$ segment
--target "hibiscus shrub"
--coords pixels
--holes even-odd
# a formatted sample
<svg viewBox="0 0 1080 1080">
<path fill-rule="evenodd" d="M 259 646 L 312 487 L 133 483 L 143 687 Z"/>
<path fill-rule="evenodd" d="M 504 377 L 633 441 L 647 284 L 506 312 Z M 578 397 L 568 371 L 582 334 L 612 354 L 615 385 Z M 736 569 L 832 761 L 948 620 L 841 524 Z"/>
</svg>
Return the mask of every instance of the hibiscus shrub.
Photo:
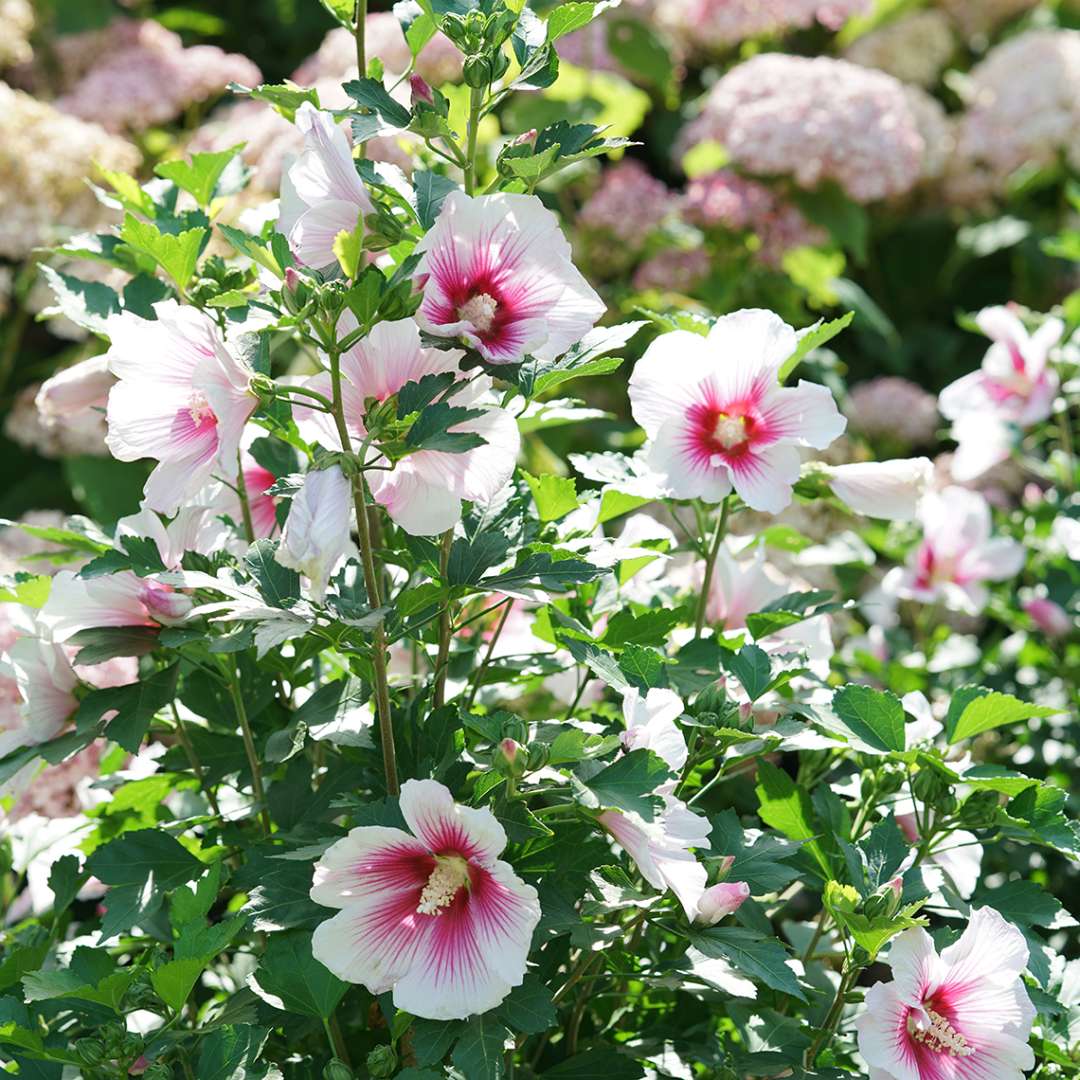
<svg viewBox="0 0 1080 1080">
<path fill-rule="evenodd" d="M 846 429 L 834 353 L 850 315 L 797 330 L 760 307 L 718 317 L 640 310 L 640 319 L 601 325 L 606 306 L 576 266 L 556 215 L 535 192 L 541 181 L 627 143 L 567 118 L 507 140 L 492 162 L 477 154 L 486 115 L 557 78 L 559 38 L 587 27 L 604 3 L 557 4 L 544 19 L 518 1 L 397 5 L 413 58 L 438 30 L 460 51 L 467 95 L 454 103 L 413 73 L 410 97 L 387 91 L 377 56 L 343 87 L 349 107 L 323 109 L 318 91 L 289 83 L 241 89 L 297 125 L 305 147 L 283 176 L 279 216 L 256 231 L 220 219 L 247 179 L 236 148 L 188 155 L 150 183 L 106 173 L 122 223 L 78 240 L 78 251 L 130 275 L 122 292 L 51 270 L 61 310 L 110 347 L 47 381 L 38 402 L 62 422 L 105 408 L 112 456 L 150 463 L 139 511 L 109 526 L 76 516 L 63 527 L 22 524 L 61 569 L 5 578 L 0 782 L 11 820 L 3 832 L 0 1063 L 23 1077 L 465 1077 L 629 1080 L 650 1076 L 1009 1080 L 1077 1074 L 1075 923 L 1050 888 L 1080 855 L 1080 833 L 1057 771 L 1080 663 L 1074 625 L 1080 516 L 1067 413 L 1077 359 L 1059 346 L 1070 319 L 997 306 L 970 324 L 991 340 L 982 366 L 941 395 L 958 444 L 957 481 L 1019 455 L 1048 482 L 1011 513 L 964 487 L 931 491 L 929 460 L 822 460 Z M 608 415 L 566 395 L 573 381 L 597 388 L 627 360 L 632 418 L 600 452 L 570 455 L 573 476 L 529 439 Z M 417 148 L 412 175 L 364 156 L 368 140 L 408 133 Z M 772 516 L 796 506 L 828 523 L 818 542 Z M 867 581 L 876 556 L 894 568 Z"/>
</svg>

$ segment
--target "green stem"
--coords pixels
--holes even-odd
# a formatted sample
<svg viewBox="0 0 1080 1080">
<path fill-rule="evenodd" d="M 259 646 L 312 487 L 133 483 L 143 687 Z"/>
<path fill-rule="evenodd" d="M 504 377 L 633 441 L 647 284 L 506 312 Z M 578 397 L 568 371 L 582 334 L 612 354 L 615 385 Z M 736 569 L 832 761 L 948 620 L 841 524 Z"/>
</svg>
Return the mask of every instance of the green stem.
<svg viewBox="0 0 1080 1080">
<path fill-rule="evenodd" d="M 335 1009 L 329 1020 L 324 1019 L 324 1028 L 334 1056 L 348 1067 L 352 1067 L 351 1062 Z"/>
<path fill-rule="evenodd" d="M 482 681 L 484 674 L 491 662 L 494 650 L 510 613 L 513 601 L 511 597 L 504 602 L 504 609 L 488 646 L 484 659 L 474 675 L 465 707 L 466 711 L 471 708 Z"/>
<path fill-rule="evenodd" d="M 204 770 L 183 720 L 181 718 L 174 702 L 171 707 L 176 727 L 177 736 L 193 770 L 200 781 L 200 790 L 204 792 L 213 812 L 218 818 L 222 820 L 222 813 L 212 786 L 206 784 Z"/>
<path fill-rule="evenodd" d="M 440 617 L 438 632 L 438 649 L 436 662 L 433 704 L 435 708 L 441 707 L 445 698 L 445 686 L 450 644 L 450 606 L 449 602 Z M 445 584 L 447 579 L 450 550 L 453 540 L 453 528 L 446 530 L 442 537 L 440 556 L 440 580 Z"/>
<path fill-rule="evenodd" d="M 375 678 L 376 705 L 387 791 L 391 797 L 397 797 L 400 791 L 397 772 L 396 755 L 386 663 L 388 651 L 384 626 L 380 619 L 372 634 L 372 662 Z M 353 498 L 360 543 L 361 562 L 369 604 L 373 610 L 381 607 L 381 594 L 374 562 L 371 532 L 367 511 L 365 482 L 362 473 L 357 473 L 352 479 Z M 342 448 L 347 454 L 352 452 L 351 440 L 344 416 L 341 388 L 340 349 L 336 346 L 329 350 L 334 419 Z"/>
<path fill-rule="evenodd" d="M 1069 402 L 1065 398 L 1062 409 L 1058 412 L 1058 430 L 1061 447 L 1066 457 L 1066 471 L 1065 486 L 1067 491 L 1071 492 L 1075 490 L 1077 463 L 1069 409 Z"/>
<path fill-rule="evenodd" d="M 25 330 L 30 320 L 30 312 L 25 306 L 19 305 L 8 323 L 7 333 L 4 337 L 3 349 L 0 353 L 0 393 L 5 389 L 14 371 L 19 350 Z"/>
<path fill-rule="evenodd" d="M 266 803 L 261 766 L 258 757 L 239 682 L 238 673 L 225 661 L 222 668 L 226 673 L 229 691 L 243 736 L 244 747 L 252 777 L 253 792 L 259 807 L 259 814 L 264 834 L 268 837 L 271 833 L 271 823 Z"/>
<path fill-rule="evenodd" d="M 246 537 L 249 544 L 253 543 L 255 539 L 254 528 L 249 497 L 246 486 L 243 469 L 242 451 L 238 447 L 237 454 L 237 479 L 236 490 L 241 506 L 242 520 Z"/>
<path fill-rule="evenodd" d="M 808 1070 L 813 1068 L 818 1057 L 831 1041 L 841 1018 L 846 996 L 858 975 L 860 969 L 856 967 L 846 967 L 843 973 L 831 1006 L 818 1036 L 806 1054 L 805 1066 Z"/>
<path fill-rule="evenodd" d="M 483 104 L 484 92 L 481 88 L 472 88 L 470 94 L 470 106 L 467 130 L 467 138 L 466 161 L 464 179 L 465 194 L 470 195 L 474 194 L 476 182 L 476 168 L 477 142 L 480 113 Z"/>
<path fill-rule="evenodd" d="M 703 629 L 714 570 L 720 547 L 725 535 L 730 502 L 728 496 L 723 499 L 712 544 L 706 559 L 705 570 L 695 626 L 695 639 L 700 639 Z"/>
<path fill-rule="evenodd" d="M 366 76 L 366 28 L 367 0 L 356 0 L 354 10 L 354 33 L 358 71 L 358 77 L 362 79 Z M 363 153 L 362 145 L 359 152 Z"/>
</svg>

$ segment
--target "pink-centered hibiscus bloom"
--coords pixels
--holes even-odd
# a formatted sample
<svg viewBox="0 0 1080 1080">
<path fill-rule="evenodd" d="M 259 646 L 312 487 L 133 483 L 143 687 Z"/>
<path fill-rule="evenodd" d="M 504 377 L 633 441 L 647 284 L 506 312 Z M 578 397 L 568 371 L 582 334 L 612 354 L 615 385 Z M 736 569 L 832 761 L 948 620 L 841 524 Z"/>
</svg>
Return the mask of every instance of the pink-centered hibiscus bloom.
<svg viewBox="0 0 1080 1080">
<path fill-rule="evenodd" d="M 337 264 L 332 245 L 340 232 L 354 232 L 363 215 L 373 212 L 374 208 L 359 176 L 346 134 L 329 113 L 317 110 L 311 103 L 305 102 L 296 110 L 296 126 L 304 137 L 304 150 L 283 178 L 278 231 L 287 237 L 290 247 L 300 261 L 318 269 Z"/>
<path fill-rule="evenodd" d="M 432 334 L 463 339 L 492 363 L 516 363 L 530 355 L 541 360 L 553 360 L 586 335 L 606 309 L 603 302 L 571 262 L 571 249 L 554 216 L 535 195 L 499 194 L 472 197 L 453 191 L 446 199 L 436 223 L 415 249 L 422 257 L 415 274 L 425 293 L 416 318 Z"/>
<path fill-rule="evenodd" d="M 453 526 L 460 519 L 463 500 L 486 503 L 510 480 L 521 441 L 514 417 L 498 406 L 490 392 L 491 380 L 481 375 L 447 396 L 449 405 L 481 410 L 481 415 L 449 427 L 452 432 L 475 432 L 485 444 L 459 453 L 421 449 L 398 460 L 391 471 L 372 470 L 365 474 L 374 498 L 400 527 L 413 535 L 436 535 Z M 365 418 L 368 398 L 382 402 L 410 382 L 416 382 L 429 373 L 459 372 L 460 351 L 421 348 L 419 329 L 411 319 L 377 324 L 370 334 L 341 357 L 342 392 L 345 418 L 355 449 L 366 439 Z M 293 411 L 304 438 L 334 450 L 342 449 L 334 421 L 324 413 L 298 407 Z M 330 374 L 320 374 L 306 382 L 310 388 L 331 396 Z M 338 332 L 344 335 L 357 325 L 350 315 L 340 321 Z M 381 454 L 369 452 L 368 464 L 387 465 Z"/>
<path fill-rule="evenodd" d="M 866 994 L 865 1010 L 856 1021 L 860 1052 L 870 1067 L 870 1080 L 1022 1080 L 1023 1071 L 1033 1068 L 1036 1061 L 1027 1041 L 1036 1014 L 1020 976 L 1028 961 L 1028 947 L 1022 934 L 991 907 L 974 910 L 961 939 L 938 954 L 930 935 L 920 928 L 907 929 L 893 941 L 888 958 L 894 976 L 891 983 L 876 983 Z"/>
<path fill-rule="evenodd" d="M 103 627 L 146 626 L 168 625 L 182 620 L 192 608 L 192 601 L 187 595 L 148 578 L 141 578 L 129 571 L 83 579 L 68 571 L 61 571 L 53 579 L 49 597 L 40 613 L 39 622 L 49 630 L 53 641 L 65 642 L 82 630 Z"/>
<path fill-rule="evenodd" d="M 778 383 L 778 368 L 797 350 L 796 332 L 773 313 L 752 308 L 720 318 L 706 337 L 682 330 L 661 335 L 649 347 L 631 375 L 629 390 L 633 417 L 649 436 L 647 459 L 671 497 L 719 502 L 734 489 L 747 505 L 759 511 L 777 513 L 790 504 L 803 459 L 799 447 L 825 448 L 844 431 L 846 423 L 827 387 L 802 381 L 790 389 Z"/>
<path fill-rule="evenodd" d="M 979 614 L 990 597 L 985 582 L 1006 580 L 1018 574 L 1024 565 L 1025 555 L 1023 546 L 1008 537 L 993 537 L 990 507 L 982 496 L 965 488 L 949 487 L 924 498 L 918 515 L 923 527 L 923 539 L 909 558 L 907 566 L 893 568 L 884 579 L 881 586 L 887 594 L 924 603 L 943 602 L 947 608 L 971 614 Z"/>
<path fill-rule="evenodd" d="M 974 319 L 980 330 L 992 340 L 979 369 L 956 380 L 941 392 L 938 403 L 941 414 L 953 422 L 952 434 L 959 444 L 952 465 L 953 476 L 962 481 L 971 480 L 1008 457 L 1014 440 L 1009 425 L 1026 429 L 1050 416 L 1060 379 L 1049 363 L 1049 354 L 1064 333 L 1064 324 L 1058 318 L 1049 318 L 1033 333 L 1029 333 L 1021 320 L 1008 306 L 983 308 Z"/>
<path fill-rule="evenodd" d="M 509 865 L 497 858 L 506 845 L 505 832 L 489 809 L 458 806 L 447 789 L 436 781 L 408 779 L 402 786 L 400 808 L 412 835 L 397 828 L 373 826 L 355 828 L 326 851 L 316 866 L 311 896 L 316 903 L 342 910 L 314 931 L 313 954 L 342 980 L 363 984 L 375 995 L 392 989 L 395 1007 L 417 1016 L 438 1020 L 461 1019 L 495 1008 L 523 979 L 532 935 L 541 915 L 535 889 L 520 880 Z"/>
<path fill-rule="evenodd" d="M 259 402 L 249 388 L 253 371 L 229 350 L 214 320 L 196 308 L 163 301 L 154 305 L 156 320 L 145 320 L 127 313 L 110 320 L 108 330 L 113 345 L 108 353 L 110 370 L 119 380 L 109 393 L 107 444 L 114 457 L 127 462 L 149 457 L 158 461 L 144 488 L 144 506 L 171 516 L 209 481 L 217 468 L 227 475 L 235 474 L 238 449 L 245 425 Z"/>
</svg>

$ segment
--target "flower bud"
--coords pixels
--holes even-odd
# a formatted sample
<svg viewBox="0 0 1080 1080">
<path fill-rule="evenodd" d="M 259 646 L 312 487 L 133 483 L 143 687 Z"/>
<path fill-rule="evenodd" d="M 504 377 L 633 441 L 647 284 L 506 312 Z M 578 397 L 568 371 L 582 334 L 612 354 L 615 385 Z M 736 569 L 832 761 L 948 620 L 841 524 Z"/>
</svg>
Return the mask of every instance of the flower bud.
<svg viewBox="0 0 1080 1080">
<path fill-rule="evenodd" d="M 308 472 L 301 488 L 294 496 L 275 557 L 279 564 L 298 571 L 308 577 L 312 596 L 319 603 L 324 597 L 329 578 L 336 566 L 352 547 L 350 536 L 351 505 L 351 485 L 338 465 Z"/>
<path fill-rule="evenodd" d="M 697 910 L 694 921 L 702 924 L 713 925 L 737 910 L 750 897 L 750 886 L 744 882 L 722 882 L 707 888 L 698 901 Z"/>
<path fill-rule="evenodd" d="M 411 101 L 414 108 L 420 101 L 429 105 L 434 105 L 434 95 L 431 86 L 419 75 L 415 73 L 409 77 L 409 82 L 411 94 Z"/>
<path fill-rule="evenodd" d="M 942 797 L 949 791 L 949 785 L 947 779 L 939 774 L 934 768 L 924 767 L 915 775 L 912 787 L 914 796 L 921 802 L 929 804 L 937 804 Z"/>
<path fill-rule="evenodd" d="M 897 877 L 882 886 L 862 903 L 862 912 L 869 918 L 891 918 L 899 908 L 903 887 L 901 878 Z"/>
<path fill-rule="evenodd" d="M 90 1067 L 101 1064 L 106 1058 L 106 1048 L 101 1041 L 91 1038 L 81 1038 L 76 1041 L 74 1045 L 75 1052 L 81 1062 Z"/>
<path fill-rule="evenodd" d="M 335 1058 L 326 1065 L 323 1070 L 323 1080 L 354 1080 L 354 1075 L 351 1069 L 343 1062 Z M 390 1074 L 376 1074 L 372 1069 L 372 1075 L 384 1076 Z M 376 1052 L 372 1050 L 372 1055 Z"/>
<path fill-rule="evenodd" d="M 699 716 L 705 713 L 714 714 L 722 714 L 729 700 L 726 688 L 726 678 L 721 676 L 700 692 L 695 699 L 693 707 L 693 715 Z"/>
<path fill-rule="evenodd" d="M 991 790 L 980 790 L 972 793 L 960 807 L 959 815 L 962 824 L 969 828 L 976 829 L 991 827 L 995 822 L 1000 804 L 1000 798 L 998 793 Z"/>
<path fill-rule="evenodd" d="M 506 776 L 519 779 L 524 773 L 527 762 L 527 756 L 523 747 L 512 738 L 504 738 L 498 743 L 493 758 L 493 764 L 497 771 Z"/>
<path fill-rule="evenodd" d="M 738 707 L 738 725 L 740 729 L 747 730 L 751 729 L 754 724 L 754 714 L 752 702 L 741 702 Z"/>
<path fill-rule="evenodd" d="M 106 355 L 101 355 L 84 360 L 53 375 L 42 384 L 35 399 L 36 408 L 46 420 L 75 416 L 92 408 L 105 408 L 110 390 L 118 379 L 110 372 Z"/>
<path fill-rule="evenodd" d="M 484 89 L 492 82 L 494 69 L 490 58 L 482 54 L 475 54 L 466 58 L 463 68 L 464 81 L 470 88 L 479 89 Z"/>
<path fill-rule="evenodd" d="M 504 740 L 508 739 L 524 745 L 528 742 L 529 736 L 529 731 L 527 723 L 519 717 L 515 716 L 509 716 L 502 725 L 501 733 Z"/>
<path fill-rule="evenodd" d="M 1043 597 L 1039 597 L 1028 600 L 1023 606 L 1024 610 L 1040 631 L 1048 637 L 1054 638 L 1065 637 L 1073 631 L 1074 621 L 1062 607 L 1050 599 Z"/>
<path fill-rule="evenodd" d="M 527 757 L 526 772 L 533 772 L 546 767 L 550 759 L 550 748 L 548 744 L 544 743 L 535 742 L 529 745 Z"/>
<path fill-rule="evenodd" d="M 368 1054 L 366 1062 L 369 1073 L 373 1077 L 380 1078 L 391 1077 L 396 1070 L 398 1062 L 396 1051 L 393 1046 L 384 1044 L 376 1047 Z"/>
<path fill-rule="evenodd" d="M 520 134 L 512 139 L 509 144 L 511 146 L 530 146 L 535 144 L 538 136 L 537 128 L 533 128 Z"/>
<path fill-rule="evenodd" d="M 717 864 L 718 879 L 722 880 L 726 877 L 734 863 L 736 857 L 729 855 L 721 857 Z"/>
<path fill-rule="evenodd" d="M 914 520 L 919 502 L 928 490 L 933 474 L 933 466 L 928 458 L 917 458 L 847 464 L 828 468 L 827 473 L 832 492 L 857 513 L 876 518 L 899 521 Z"/>
</svg>

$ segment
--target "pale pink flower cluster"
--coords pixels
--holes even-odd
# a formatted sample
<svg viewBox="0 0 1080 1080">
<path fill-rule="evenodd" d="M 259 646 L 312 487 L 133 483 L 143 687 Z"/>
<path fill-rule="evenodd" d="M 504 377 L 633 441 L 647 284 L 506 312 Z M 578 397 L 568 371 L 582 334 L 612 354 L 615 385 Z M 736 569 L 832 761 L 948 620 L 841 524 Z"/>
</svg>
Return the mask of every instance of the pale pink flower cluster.
<svg viewBox="0 0 1080 1080">
<path fill-rule="evenodd" d="M 806 28 L 818 22 L 830 29 L 838 29 L 850 16 L 864 13 L 871 8 L 870 0 L 729 0 L 679 0 L 679 3 L 661 3 L 656 6 L 654 18 L 658 24 L 695 52 L 725 48 L 750 38 Z"/>
<path fill-rule="evenodd" d="M 39 409 L 37 400 L 42 384 L 33 383 L 19 391 L 4 422 L 4 434 L 14 442 L 46 458 L 59 458 L 84 455 L 107 456 L 108 452 L 105 443 L 106 428 L 104 412 L 88 409 L 75 416 L 58 419 L 48 416 Z"/>
<path fill-rule="evenodd" d="M 914 11 L 858 38 L 844 53 L 845 58 L 862 66 L 879 69 L 905 82 L 928 88 L 935 86 L 957 47 L 948 15 L 933 9 Z"/>
<path fill-rule="evenodd" d="M 708 276 L 711 265 L 709 254 L 702 248 L 686 250 L 667 248 L 650 257 L 637 268 L 632 281 L 634 289 L 642 291 L 651 289 L 684 293 L 689 293 Z"/>
<path fill-rule="evenodd" d="M 98 124 L 83 122 L 0 82 L 0 216 L 0 257 L 22 259 L 36 247 L 53 243 L 73 229 L 89 228 L 108 219 L 110 213 L 99 204 L 84 181 L 96 163 L 113 170 L 134 171 L 142 157 L 133 145 L 104 131 Z"/>
<path fill-rule="evenodd" d="M 654 177 L 642 163 L 634 159 L 627 159 L 603 171 L 599 187 L 584 203 L 578 215 L 578 222 L 584 229 L 601 233 L 617 241 L 619 245 L 635 251 L 640 250 L 650 235 L 671 213 L 673 199 L 672 192 L 662 181 Z"/>
<path fill-rule="evenodd" d="M 937 0 L 939 6 L 944 9 L 968 38 L 976 37 L 988 34 L 1007 22 L 1038 6 L 1039 0 Z"/>
<path fill-rule="evenodd" d="M 903 445 L 913 447 L 929 445 L 934 442 L 939 421 L 936 398 L 913 381 L 897 376 L 879 376 L 853 386 L 847 399 L 845 411 L 853 429 L 871 439 L 895 440 Z"/>
<path fill-rule="evenodd" d="M 1073 170 L 1080 169 L 1080 30 L 1030 30 L 997 46 L 970 73 L 965 88 L 969 106 L 958 122 L 956 151 L 946 181 L 947 194 L 956 202 L 969 203 L 1006 194 L 1011 176 L 1022 168 L 1054 166 L 1062 156 Z"/>
<path fill-rule="evenodd" d="M 829 239 L 824 230 L 808 221 L 798 207 L 787 201 L 760 182 L 746 178 L 728 168 L 691 180 L 682 204 L 683 216 L 692 224 L 704 229 L 750 230 L 759 238 L 760 246 L 755 253 L 758 260 L 766 266 L 779 267 L 786 252 L 801 246 L 819 246 Z"/>
<path fill-rule="evenodd" d="M 27 62 L 32 56 L 30 36 L 35 24 L 34 10 L 28 0 L 0 0 L 0 70 Z"/>
<path fill-rule="evenodd" d="M 208 100 L 220 94 L 231 81 L 253 86 L 261 82 L 261 74 L 256 66 L 243 55 L 227 53 L 215 46 L 201 45 L 185 48 L 180 38 L 156 22 L 149 20 L 137 24 L 136 40 L 110 49 L 57 102 L 58 108 L 73 115 L 98 122 L 110 131 L 138 131 L 172 120 L 190 105 Z"/>
<path fill-rule="evenodd" d="M 829 179 L 837 182 L 854 200 L 865 203 L 904 194 L 913 188 L 923 175 L 928 146 L 902 84 L 889 75 L 840 60 L 767 53 L 740 64 L 720 79 L 706 98 L 702 114 L 688 125 L 676 143 L 681 154 L 702 141 L 716 141 L 725 147 L 736 164 L 749 173 L 765 176 L 790 176 L 802 187 L 815 188 Z"/>
</svg>

